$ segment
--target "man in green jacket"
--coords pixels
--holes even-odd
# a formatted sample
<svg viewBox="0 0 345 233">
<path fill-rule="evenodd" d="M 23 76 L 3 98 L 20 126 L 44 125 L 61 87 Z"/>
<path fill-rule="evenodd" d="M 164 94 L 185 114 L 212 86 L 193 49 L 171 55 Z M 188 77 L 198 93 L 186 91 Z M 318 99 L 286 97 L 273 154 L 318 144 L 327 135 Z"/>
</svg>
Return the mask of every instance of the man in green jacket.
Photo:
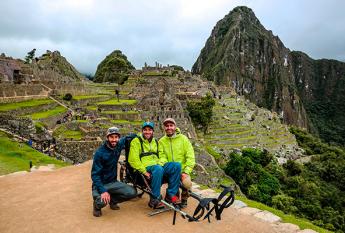
<svg viewBox="0 0 345 233">
<path fill-rule="evenodd" d="M 160 163 L 158 155 L 158 141 L 153 137 L 154 127 L 154 122 L 144 122 L 142 126 L 142 134 L 139 135 L 131 141 L 128 161 L 133 168 L 138 171 L 142 173 L 150 182 L 150 186 L 152 191 L 152 195 L 148 204 L 153 209 L 162 208 L 165 206 L 160 202 L 161 196 L 161 192 L 160 192 L 163 179 L 163 175 L 167 179 L 168 183 L 168 188 L 166 192 L 166 200 L 168 199 L 171 203 L 176 204 L 180 201 L 176 195 L 178 192 L 180 180 L 181 164 L 177 162 L 172 162 Z"/>
<path fill-rule="evenodd" d="M 163 121 L 164 128 L 166 135 L 162 137 L 159 141 L 159 153 L 160 163 L 172 162 L 176 162 L 180 163 L 182 167 L 181 171 L 182 191 L 181 197 L 182 201 L 181 206 L 186 208 L 187 204 L 187 200 L 189 196 L 188 191 L 192 186 L 190 177 L 190 173 L 191 173 L 195 164 L 195 157 L 193 148 L 188 138 L 180 132 L 180 129 L 176 127 L 176 121 L 172 118 L 168 118 Z"/>
</svg>

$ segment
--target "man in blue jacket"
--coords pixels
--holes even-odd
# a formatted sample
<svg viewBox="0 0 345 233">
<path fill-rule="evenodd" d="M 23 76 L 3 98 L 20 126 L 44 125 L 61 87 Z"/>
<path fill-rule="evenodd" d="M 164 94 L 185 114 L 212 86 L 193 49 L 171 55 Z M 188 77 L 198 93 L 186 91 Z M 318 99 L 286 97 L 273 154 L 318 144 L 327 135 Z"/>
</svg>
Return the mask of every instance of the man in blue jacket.
<svg viewBox="0 0 345 233">
<path fill-rule="evenodd" d="M 94 155 L 91 173 L 91 177 L 93 182 L 92 186 L 93 206 L 93 215 L 99 218 L 102 214 L 101 209 L 108 204 L 112 210 L 118 210 L 119 208 L 118 203 L 131 199 L 137 196 L 136 190 L 132 187 L 117 180 L 117 165 L 122 148 L 125 149 L 125 137 L 121 137 L 118 127 L 112 127 L 107 130 L 106 136 L 107 140 L 97 150 Z"/>
</svg>

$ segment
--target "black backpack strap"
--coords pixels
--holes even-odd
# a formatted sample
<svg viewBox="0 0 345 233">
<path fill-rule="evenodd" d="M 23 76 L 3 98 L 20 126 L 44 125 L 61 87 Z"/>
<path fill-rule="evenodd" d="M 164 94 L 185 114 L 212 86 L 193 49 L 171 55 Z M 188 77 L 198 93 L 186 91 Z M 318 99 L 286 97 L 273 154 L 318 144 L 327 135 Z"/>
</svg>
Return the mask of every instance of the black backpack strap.
<svg viewBox="0 0 345 233">
<path fill-rule="evenodd" d="M 157 148 L 157 152 L 144 152 L 143 143 L 143 141 L 141 137 L 139 136 L 138 138 L 141 144 L 141 151 L 142 151 L 139 156 L 141 161 L 142 157 L 153 155 L 156 155 L 158 158 L 158 142 L 156 138 L 154 138 L 156 142 Z"/>
<path fill-rule="evenodd" d="M 140 142 L 141 146 L 141 150 L 142 152 L 140 153 L 144 153 L 143 142 L 142 138 L 140 137 L 142 136 L 138 136 L 138 138 Z"/>
<path fill-rule="evenodd" d="M 158 140 L 155 138 L 154 137 L 156 144 L 157 151 L 156 154 L 159 159 L 159 155 L 158 144 Z"/>
</svg>

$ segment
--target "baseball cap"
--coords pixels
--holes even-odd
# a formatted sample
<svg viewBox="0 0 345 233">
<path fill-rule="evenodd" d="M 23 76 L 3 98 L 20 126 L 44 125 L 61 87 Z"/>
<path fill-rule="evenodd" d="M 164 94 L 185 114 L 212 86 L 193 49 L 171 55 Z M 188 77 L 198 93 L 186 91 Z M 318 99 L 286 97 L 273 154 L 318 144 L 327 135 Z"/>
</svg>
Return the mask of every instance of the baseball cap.
<svg viewBox="0 0 345 233">
<path fill-rule="evenodd" d="M 174 119 L 172 118 L 166 118 L 163 123 L 164 126 L 167 122 L 170 122 L 176 125 L 176 123 Z"/>
<path fill-rule="evenodd" d="M 120 131 L 119 128 L 115 127 L 111 127 L 107 130 L 106 137 L 108 137 L 109 135 L 116 134 L 120 135 Z"/>
<path fill-rule="evenodd" d="M 144 122 L 142 125 L 142 129 L 144 129 L 146 127 L 150 127 L 150 128 L 154 129 L 154 123 L 152 122 L 147 121 L 148 122 Z"/>
</svg>

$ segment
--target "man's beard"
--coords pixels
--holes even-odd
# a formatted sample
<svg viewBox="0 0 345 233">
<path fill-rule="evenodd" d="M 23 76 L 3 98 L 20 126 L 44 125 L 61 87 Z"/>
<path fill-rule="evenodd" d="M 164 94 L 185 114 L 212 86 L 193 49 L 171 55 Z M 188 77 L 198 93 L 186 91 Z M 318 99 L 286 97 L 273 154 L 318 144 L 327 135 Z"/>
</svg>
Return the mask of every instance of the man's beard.
<svg viewBox="0 0 345 233">
<path fill-rule="evenodd" d="M 108 141 L 108 143 L 109 147 L 114 148 L 116 147 L 117 143 L 117 142 L 110 143 L 112 142 Z"/>
</svg>

